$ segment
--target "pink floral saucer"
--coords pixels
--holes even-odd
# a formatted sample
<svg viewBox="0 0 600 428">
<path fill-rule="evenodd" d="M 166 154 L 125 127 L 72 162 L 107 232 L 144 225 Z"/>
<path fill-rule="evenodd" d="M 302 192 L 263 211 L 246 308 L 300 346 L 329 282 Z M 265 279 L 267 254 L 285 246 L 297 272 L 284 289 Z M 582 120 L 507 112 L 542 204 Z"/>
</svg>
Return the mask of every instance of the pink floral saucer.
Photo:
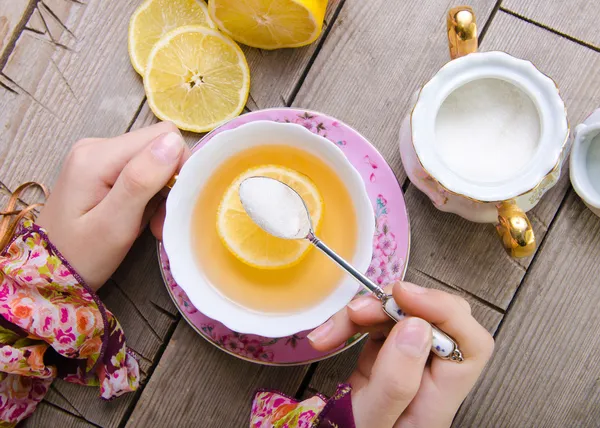
<svg viewBox="0 0 600 428">
<path fill-rule="evenodd" d="M 403 195 L 394 173 L 376 149 L 356 131 L 347 125 L 331 117 L 318 113 L 295 109 L 281 108 L 252 112 L 234 119 L 211 132 L 196 144 L 194 151 L 218 133 L 235 128 L 252 121 L 267 120 L 300 124 L 309 130 L 328 139 L 340 147 L 364 180 L 375 211 L 377 228 L 374 238 L 374 249 L 373 260 L 367 272 L 371 279 L 382 285 L 404 278 L 409 254 L 410 236 L 409 222 Z M 167 255 L 159 242 L 158 251 L 161 271 L 171 297 L 185 319 L 198 333 L 215 346 L 234 356 L 256 363 L 281 366 L 307 364 L 327 358 L 347 349 L 366 335 L 357 335 L 335 350 L 328 352 L 320 352 L 313 349 L 306 338 L 307 332 L 298 333 L 292 336 L 272 339 L 254 335 L 240 334 L 229 329 L 222 324 L 202 314 L 192 305 L 184 292 L 172 278 Z M 361 290 L 358 295 L 367 293 Z"/>
</svg>

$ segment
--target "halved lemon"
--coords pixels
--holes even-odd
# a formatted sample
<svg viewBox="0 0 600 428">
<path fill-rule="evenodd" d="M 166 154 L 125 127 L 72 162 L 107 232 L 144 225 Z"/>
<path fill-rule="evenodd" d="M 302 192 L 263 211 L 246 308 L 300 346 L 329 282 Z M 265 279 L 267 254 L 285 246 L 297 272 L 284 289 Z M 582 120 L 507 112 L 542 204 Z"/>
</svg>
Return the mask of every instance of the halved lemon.
<svg viewBox="0 0 600 428">
<path fill-rule="evenodd" d="M 206 5 L 203 0 L 147 0 L 138 7 L 130 19 L 128 39 L 128 46 L 130 58 L 133 66 L 138 73 L 143 75 L 151 51 L 155 44 L 167 33 L 179 27 L 187 25 L 200 25 L 215 28 L 214 23 L 210 20 Z"/>
<path fill-rule="evenodd" d="M 317 39 L 321 32 L 328 0 L 209 0 L 208 4 L 210 16 L 220 29 L 237 41 L 246 45 L 269 50 L 283 48 L 298 47 L 308 45 Z"/>
<path fill-rule="evenodd" d="M 217 231 L 222 241 L 232 254 L 241 261 L 253 267 L 263 269 L 280 269 L 295 265 L 305 256 L 310 249 L 311 245 L 307 240 L 287 240 L 274 237 L 263 230 L 246 214 L 239 197 L 239 186 L 248 177 L 262 176 L 276 179 L 286 184 L 298 192 L 305 202 L 310 213 L 314 228 L 318 230 L 323 215 L 324 205 L 322 197 L 314 183 L 307 176 L 286 167 L 275 165 L 265 165 L 252 168 L 239 175 L 228 188 L 220 204 L 217 215 Z"/>
<path fill-rule="evenodd" d="M 244 54 L 236 43 L 227 36 L 215 30 L 200 26 L 184 26 L 168 33 L 157 42 L 150 54 L 144 77 L 144 86 L 150 108 L 159 119 L 171 121 L 181 129 L 197 132 L 206 132 L 239 115 L 246 104 L 250 86 L 250 73 Z"/>
</svg>

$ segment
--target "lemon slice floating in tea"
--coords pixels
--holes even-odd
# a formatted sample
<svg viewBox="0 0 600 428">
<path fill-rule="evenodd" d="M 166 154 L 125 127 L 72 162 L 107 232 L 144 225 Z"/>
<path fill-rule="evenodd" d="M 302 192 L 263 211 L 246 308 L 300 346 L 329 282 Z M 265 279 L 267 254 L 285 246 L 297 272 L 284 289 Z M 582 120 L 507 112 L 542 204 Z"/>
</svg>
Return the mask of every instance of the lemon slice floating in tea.
<svg viewBox="0 0 600 428">
<path fill-rule="evenodd" d="M 317 39 L 321 32 L 328 0 L 209 0 L 209 12 L 212 19 L 221 30 L 238 42 L 257 48 L 270 49 L 297 47 L 304 46 L 311 43 Z"/>
<path fill-rule="evenodd" d="M 272 236 L 256 225 L 244 210 L 239 197 L 239 186 L 247 177 L 262 176 L 279 180 L 294 189 L 304 200 L 311 216 L 315 232 L 319 227 L 323 214 L 324 205 L 321 195 L 313 182 L 306 176 L 296 171 L 278 165 L 265 165 L 249 169 L 236 178 L 226 191 L 218 209 L 217 218 L 217 232 L 224 244 L 236 258 L 245 263 L 256 268 L 265 269 L 279 269 L 292 266 L 299 262 L 311 248 L 311 244 L 306 240 L 286 240 Z"/>
<path fill-rule="evenodd" d="M 152 49 L 162 36 L 176 28 L 187 25 L 200 25 L 215 28 L 214 24 L 210 19 L 205 2 L 201 0 L 147 0 L 137 8 L 131 18 L 129 26 L 128 45 L 130 58 L 133 66 L 138 73 L 143 75 L 147 64 L 148 58 Z"/>
<path fill-rule="evenodd" d="M 243 53 L 237 44 L 225 35 L 215 30 L 200 26 L 184 26 L 170 32 L 161 38 L 151 51 L 144 77 L 144 86 L 150 108 L 159 119 L 171 121 L 181 129 L 197 132 L 206 132 L 239 115 L 245 106 L 249 92 L 250 82 L 250 72 Z"/>
</svg>

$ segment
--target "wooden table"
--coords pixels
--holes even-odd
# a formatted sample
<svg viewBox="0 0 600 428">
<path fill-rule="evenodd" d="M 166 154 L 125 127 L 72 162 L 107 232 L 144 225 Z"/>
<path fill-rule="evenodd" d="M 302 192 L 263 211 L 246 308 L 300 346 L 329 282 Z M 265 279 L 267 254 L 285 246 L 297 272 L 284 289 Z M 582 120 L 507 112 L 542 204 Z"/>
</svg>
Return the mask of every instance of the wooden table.
<svg viewBox="0 0 600 428">
<path fill-rule="evenodd" d="M 245 48 L 253 78 L 248 110 L 279 106 L 298 106 L 326 112 L 354 126 L 375 144 L 392 166 L 404 189 L 412 223 L 412 249 L 407 279 L 463 295 L 471 302 L 475 316 L 496 336 L 497 350 L 484 375 L 456 417 L 455 427 L 600 427 L 600 223 L 573 192 L 566 172 L 557 186 L 546 195 L 530 216 L 541 243 L 535 256 L 521 261 L 508 258 L 498 243 L 492 226 L 469 223 L 456 216 L 439 212 L 407 180 L 400 161 L 397 136 L 401 118 L 407 113 L 410 96 L 448 60 L 445 19 L 448 8 L 457 4 L 443 0 L 330 0 L 322 39 L 307 48 L 269 52 Z M 52 185 L 71 144 L 80 138 L 113 136 L 156 122 L 145 101 L 141 78 L 132 70 L 127 53 L 128 19 L 141 0 L 0 0 L 0 179 L 4 188 L 13 189 L 24 181 L 35 180 Z M 145 233 L 100 296 L 123 324 L 129 343 L 140 359 L 145 382 L 138 392 L 106 404 L 97 398 L 98 391 L 57 381 L 26 426 L 94 427 L 139 426 L 243 427 L 247 424 L 250 397 L 257 387 L 275 387 L 291 395 L 306 396 L 317 390 L 328 393 L 351 372 L 359 348 L 310 367 L 273 368 L 250 364 L 226 355 L 202 339 L 182 320 L 166 292 L 158 269 L 154 239 Z M 583 0 L 472 0 L 479 22 L 481 50 L 502 50 L 531 61 L 557 81 L 568 108 L 570 124 L 575 125 L 600 104 L 600 3 Z M 185 134 L 190 144 L 200 136 Z"/>
</svg>

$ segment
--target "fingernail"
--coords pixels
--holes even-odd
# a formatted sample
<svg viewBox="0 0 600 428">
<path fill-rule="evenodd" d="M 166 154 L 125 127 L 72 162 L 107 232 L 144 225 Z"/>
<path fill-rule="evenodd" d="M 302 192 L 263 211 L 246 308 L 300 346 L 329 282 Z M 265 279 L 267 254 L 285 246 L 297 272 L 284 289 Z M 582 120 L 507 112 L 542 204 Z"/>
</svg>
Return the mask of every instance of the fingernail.
<svg viewBox="0 0 600 428">
<path fill-rule="evenodd" d="M 362 298 L 355 299 L 350 302 L 347 306 L 352 310 L 355 311 L 359 311 L 373 304 L 377 304 L 378 302 L 374 299 L 370 297 L 360 297 Z"/>
<path fill-rule="evenodd" d="M 408 318 L 400 323 L 400 327 L 396 332 L 394 339 L 397 347 L 406 354 L 416 357 L 422 356 L 425 352 L 429 352 L 431 331 L 427 322 L 419 318 Z"/>
<path fill-rule="evenodd" d="M 330 319 L 307 335 L 307 338 L 313 343 L 321 341 L 326 337 L 327 337 L 333 328 L 334 324 L 333 320 Z"/>
<path fill-rule="evenodd" d="M 164 134 L 158 137 L 152 144 L 151 151 L 154 157 L 161 162 L 168 164 L 170 164 L 178 160 L 182 152 L 184 143 L 182 138 L 177 132 L 169 132 L 171 133 Z"/>
<path fill-rule="evenodd" d="M 402 289 L 408 292 L 416 294 L 423 294 L 427 292 L 427 288 L 421 287 L 417 285 L 407 282 L 401 282 L 400 285 Z"/>
</svg>

